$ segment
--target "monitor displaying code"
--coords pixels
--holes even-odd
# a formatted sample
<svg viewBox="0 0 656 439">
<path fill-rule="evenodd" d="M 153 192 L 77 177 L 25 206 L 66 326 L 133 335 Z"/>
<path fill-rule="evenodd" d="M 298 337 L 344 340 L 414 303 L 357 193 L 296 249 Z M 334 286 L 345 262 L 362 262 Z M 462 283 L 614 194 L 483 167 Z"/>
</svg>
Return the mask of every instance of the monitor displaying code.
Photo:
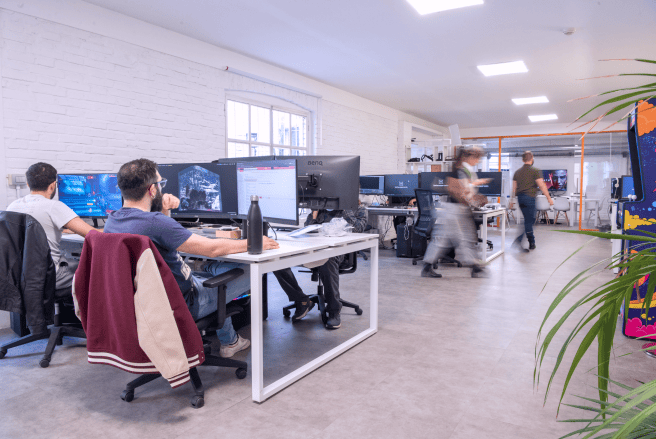
<svg viewBox="0 0 656 439">
<path fill-rule="evenodd" d="M 279 159 L 274 161 L 242 162 L 237 163 L 237 184 L 239 215 L 247 216 L 251 202 L 250 197 L 255 194 L 259 197 L 258 201 L 263 218 L 267 219 L 273 222 L 292 222 L 296 225 L 298 218 L 297 179 L 296 160 Z"/>
</svg>

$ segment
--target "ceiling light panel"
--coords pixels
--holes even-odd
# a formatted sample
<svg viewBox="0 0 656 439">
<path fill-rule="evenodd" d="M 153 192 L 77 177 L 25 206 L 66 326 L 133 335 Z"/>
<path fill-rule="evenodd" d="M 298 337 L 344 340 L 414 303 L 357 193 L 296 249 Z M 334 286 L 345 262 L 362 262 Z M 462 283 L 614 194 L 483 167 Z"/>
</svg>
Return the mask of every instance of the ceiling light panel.
<svg viewBox="0 0 656 439">
<path fill-rule="evenodd" d="M 547 97 L 545 96 L 537 96 L 539 97 L 521 98 L 516 98 L 511 100 L 517 105 L 535 104 L 538 103 L 548 103 L 549 101 Z"/>
<path fill-rule="evenodd" d="M 476 67 L 486 76 L 491 76 L 507 74 L 519 73 L 528 72 L 527 68 L 523 61 L 517 61 L 513 62 L 501 63 L 496 64 L 482 65 Z"/>
<path fill-rule="evenodd" d="M 437 12 L 471 6 L 483 4 L 484 0 L 407 0 L 417 11 L 419 14 L 424 15 Z"/>
<path fill-rule="evenodd" d="M 557 120 L 558 118 L 556 114 L 548 114 L 544 115 L 535 115 L 529 116 L 530 121 L 532 122 L 536 122 L 552 120 Z"/>
</svg>

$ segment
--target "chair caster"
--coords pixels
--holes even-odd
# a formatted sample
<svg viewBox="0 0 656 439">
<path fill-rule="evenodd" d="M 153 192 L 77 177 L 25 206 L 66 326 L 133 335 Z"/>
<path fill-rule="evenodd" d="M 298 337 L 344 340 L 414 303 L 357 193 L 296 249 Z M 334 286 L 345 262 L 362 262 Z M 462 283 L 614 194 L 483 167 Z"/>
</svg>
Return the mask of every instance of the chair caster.
<svg viewBox="0 0 656 439">
<path fill-rule="evenodd" d="M 50 360 L 48 359 L 42 358 L 39 363 L 40 367 L 45 368 L 47 368 L 49 366 Z"/>
<path fill-rule="evenodd" d="M 4 358 L 7 352 L 8 351 L 4 349 L 0 349 L 0 359 Z"/>
<path fill-rule="evenodd" d="M 124 390 L 121 395 L 121 399 L 129 403 L 130 402 L 134 399 L 134 391 L 132 390 Z"/>
<path fill-rule="evenodd" d="M 355 311 L 357 315 L 361 315 L 363 314 L 363 310 L 360 308 L 355 308 Z"/>
<path fill-rule="evenodd" d="M 458 262 L 457 265 L 458 268 L 461 268 L 462 267 L 462 263 Z"/>
<path fill-rule="evenodd" d="M 291 314 L 290 310 L 288 310 L 284 309 L 283 312 L 284 317 L 286 318 L 290 318 Z"/>
<path fill-rule="evenodd" d="M 417 261 L 414 261 L 413 259 L 412 264 L 414 266 L 418 265 L 417 264 Z"/>
<path fill-rule="evenodd" d="M 247 374 L 247 369 L 245 368 L 237 368 L 235 372 L 237 378 L 241 380 L 242 379 L 246 378 Z"/>
<path fill-rule="evenodd" d="M 191 404 L 193 408 L 198 409 L 203 407 L 204 405 L 204 397 L 197 395 L 196 395 L 191 398 Z"/>
</svg>

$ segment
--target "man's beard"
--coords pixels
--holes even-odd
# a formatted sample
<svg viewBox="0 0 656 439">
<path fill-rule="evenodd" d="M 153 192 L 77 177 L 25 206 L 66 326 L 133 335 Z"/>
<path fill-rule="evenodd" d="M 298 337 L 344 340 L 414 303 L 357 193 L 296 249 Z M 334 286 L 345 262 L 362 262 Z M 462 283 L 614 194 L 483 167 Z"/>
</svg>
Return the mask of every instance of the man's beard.
<svg viewBox="0 0 656 439">
<path fill-rule="evenodd" d="M 154 199 L 152 200 L 150 212 L 162 212 L 163 208 L 163 195 L 158 186 L 157 189 L 157 193 Z"/>
<path fill-rule="evenodd" d="M 57 188 L 55 186 L 55 189 L 51 195 L 50 198 L 51 200 L 54 199 L 55 196 L 57 192 Z"/>
</svg>

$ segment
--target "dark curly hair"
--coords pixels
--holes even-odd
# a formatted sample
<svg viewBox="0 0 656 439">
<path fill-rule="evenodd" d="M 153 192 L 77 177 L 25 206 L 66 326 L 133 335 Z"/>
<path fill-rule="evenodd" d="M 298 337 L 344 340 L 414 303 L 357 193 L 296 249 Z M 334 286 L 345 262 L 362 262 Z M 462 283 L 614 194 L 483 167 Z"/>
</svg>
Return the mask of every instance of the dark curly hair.
<svg viewBox="0 0 656 439">
<path fill-rule="evenodd" d="M 57 171 L 51 164 L 40 162 L 30 166 L 25 175 L 26 175 L 27 183 L 31 191 L 41 192 L 47 190 L 50 185 L 57 180 Z"/>
<path fill-rule="evenodd" d="M 118 185 L 122 195 L 125 200 L 138 201 L 142 199 L 151 185 L 157 181 L 157 164 L 150 160 L 142 158 L 128 162 L 121 166 L 117 176 Z"/>
</svg>

